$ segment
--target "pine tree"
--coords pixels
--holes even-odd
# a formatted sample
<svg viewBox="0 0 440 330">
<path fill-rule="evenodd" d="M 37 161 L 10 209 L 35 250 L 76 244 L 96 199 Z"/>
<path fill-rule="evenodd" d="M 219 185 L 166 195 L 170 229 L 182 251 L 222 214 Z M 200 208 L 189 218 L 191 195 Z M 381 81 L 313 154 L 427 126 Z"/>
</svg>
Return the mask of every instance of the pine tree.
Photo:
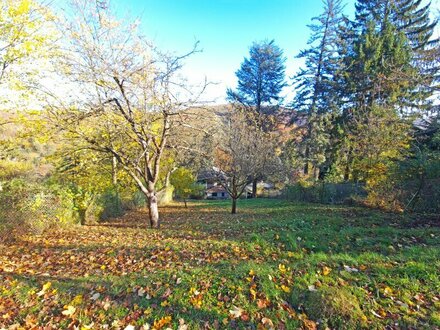
<svg viewBox="0 0 440 330">
<path fill-rule="evenodd" d="M 280 96 L 282 89 L 286 86 L 285 79 L 285 58 L 281 49 L 272 41 L 254 42 L 250 49 L 249 58 L 245 58 L 239 70 L 236 71 L 238 82 L 237 90 L 227 89 L 227 97 L 229 101 L 240 103 L 248 108 L 248 110 L 253 110 L 258 114 L 262 114 L 267 106 L 275 105 L 279 105 L 282 100 Z"/>
<path fill-rule="evenodd" d="M 297 57 L 306 59 L 306 67 L 301 69 L 295 78 L 297 93 L 294 102 L 294 106 L 298 111 L 308 113 L 308 120 L 306 132 L 300 145 L 305 163 L 304 173 L 309 174 L 311 164 L 313 166 L 315 179 L 319 177 L 320 167 L 328 162 L 328 154 L 330 146 L 332 121 L 334 116 L 338 111 L 338 105 L 335 81 L 336 74 L 339 69 L 338 44 L 338 29 L 342 22 L 342 6 L 340 0 L 325 0 L 324 12 L 319 16 L 312 19 L 317 23 L 309 25 L 312 35 L 308 42 L 311 48 L 301 51 Z"/>
<path fill-rule="evenodd" d="M 429 15 L 430 3 L 422 6 L 422 0 L 357 0 L 356 6 L 356 26 L 361 29 L 366 29 L 370 21 L 373 21 L 378 28 L 383 30 L 387 21 L 396 27 L 398 32 L 404 32 L 410 43 L 413 50 L 418 50 L 436 42 L 435 40 L 431 40 L 437 21 L 431 21 Z"/>
<path fill-rule="evenodd" d="M 390 122 L 403 121 L 410 111 L 420 113 L 431 106 L 430 96 L 433 92 L 438 66 L 432 58 L 437 46 L 437 41 L 431 39 L 436 22 L 431 22 L 429 16 L 429 4 L 423 7 L 420 0 L 357 0 L 355 21 L 347 21 L 342 30 L 340 41 L 343 67 L 337 77 L 339 97 L 343 102 L 343 114 L 341 118 L 342 135 L 340 140 L 344 141 L 339 151 L 340 159 L 344 165 L 344 179 L 352 178 L 353 162 L 360 157 L 358 148 L 354 145 L 352 137 L 365 134 L 358 129 L 368 129 L 368 125 L 361 124 L 372 120 L 371 110 L 381 107 L 381 117 L 387 115 Z"/>
<path fill-rule="evenodd" d="M 403 33 L 398 31 L 391 23 L 386 22 L 382 31 L 377 31 L 371 20 L 367 28 L 359 37 L 354 46 L 352 57 L 348 59 L 350 66 L 348 70 L 346 89 L 354 96 L 354 106 L 359 110 L 363 111 L 375 104 L 390 106 L 394 106 L 403 105 L 414 87 L 412 83 L 417 76 L 417 70 L 412 63 L 412 52 L 407 39 Z"/>
<path fill-rule="evenodd" d="M 397 32 L 403 32 L 408 41 L 412 51 L 412 56 L 411 61 L 414 67 L 418 69 L 418 74 L 411 77 L 412 93 L 408 96 L 404 105 L 407 109 L 411 108 L 419 111 L 431 107 L 430 97 L 433 95 L 435 81 L 434 78 L 439 69 L 438 65 L 434 64 L 431 59 L 431 55 L 434 48 L 439 47 L 439 39 L 433 38 L 433 35 L 437 20 L 432 21 L 429 16 L 430 12 L 430 3 L 423 5 L 421 0 L 358 0 L 356 4 L 356 18 L 354 25 L 360 35 L 368 29 L 370 24 L 373 24 L 376 30 L 383 32 L 388 23 L 395 27 Z"/>
<path fill-rule="evenodd" d="M 388 135 L 394 131 L 396 141 L 407 141 L 407 132 L 395 129 L 390 132 L 387 128 L 404 126 L 404 121 L 399 110 L 403 109 L 405 103 L 411 96 L 414 80 L 418 73 L 412 62 L 412 50 L 408 40 L 403 32 L 398 32 L 396 27 L 387 21 L 381 30 L 377 30 L 374 22 L 370 21 L 366 30 L 363 30 L 349 53 L 345 58 L 347 64 L 346 68 L 344 88 L 350 97 L 350 101 L 342 117 L 344 141 L 344 179 L 371 181 L 369 175 L 377 175 L 370 166 L 357 166 L 361 164 L 391 164 L 387 159 L 392 155 L 395 159 L 402 149 L 399 145 L 386 146 L 387 150 L 375 155 L 364 150 L 383 150 L 381 141 L 388 141 Z M 378 130 L 376 124 L 380 124 L 382 128 Z M 386 167 L 381 169 L 386 172 Z M 361 141 L 358 137 L 364 137 Z"/>
</svg>

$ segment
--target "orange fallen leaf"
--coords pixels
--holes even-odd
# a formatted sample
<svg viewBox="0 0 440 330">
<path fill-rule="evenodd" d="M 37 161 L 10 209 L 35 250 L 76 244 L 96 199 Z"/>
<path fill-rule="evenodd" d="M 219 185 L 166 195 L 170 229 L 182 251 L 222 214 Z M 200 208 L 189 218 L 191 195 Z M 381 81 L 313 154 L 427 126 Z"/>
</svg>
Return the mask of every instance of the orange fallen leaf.
<svg viewBox="0 0 440 330">
<path fill-rule="evenodd" d="M 258 299 L 257 302 L 257 306 L 260 310 L 261 309 L 268 307 L 270 305 L 270 301 L 267 299 Z"/>
<path fill-rule="evenodd" d="M 304 327 L 304 329 L 309 330 L 316 330 L 317 328 L 317 324 L 313 321 L 308 319 L 304 319 L 302 320 Z"/>
<path fill-rule="evenodd" d="M 153 329 L 157 330 L 162 329 L 162 328 L 170 323 L 171 323 L 172 317 L 170 316 L 166 316 L 158 320 L 155 320 L 153 324 Z"/>
</svg>

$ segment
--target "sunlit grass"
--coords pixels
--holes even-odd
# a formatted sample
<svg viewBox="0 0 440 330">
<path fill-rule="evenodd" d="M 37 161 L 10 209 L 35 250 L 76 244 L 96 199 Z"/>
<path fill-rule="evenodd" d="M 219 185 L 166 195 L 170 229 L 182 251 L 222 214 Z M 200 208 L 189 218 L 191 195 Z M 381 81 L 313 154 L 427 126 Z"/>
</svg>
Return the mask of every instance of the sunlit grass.
<svg viewBox="0 0 440 330">
<path fill-rule="evenodd" d="M 135 212 L 101 225 L 48 232 L 41 236 L 31 237 L 7 246 L 0 246 L 0 325 L 6 327 L 16 324 L 26 327 L 51 324 L 59 328 L 77 326 L 98 328 L 104 325 L 123 329 L 129 325 L 162 328 L 174 328 L 203 329 L 208 326 L 214 329 L 265 327 L 292 329 L 317 325 L 332 328 L 383 328 L 388 325 L 400 328 L 431 328 L 439 326 L 440 258 L 440 228 L 430 226 L 413 227 L 413 219 L 355 207 L 295 204 L 277 200 L 240 200 L 237 215 L 229 215 L 229 201 L 199 201 L 191 203 L 188 210 L 178 203 L 162 209 L 163 226 L 160 230 L 147 229 L 147 216 L 145 212 Z M 49 282 L 50 290 L 42 290 L 44 284 Z"/>
</svg>

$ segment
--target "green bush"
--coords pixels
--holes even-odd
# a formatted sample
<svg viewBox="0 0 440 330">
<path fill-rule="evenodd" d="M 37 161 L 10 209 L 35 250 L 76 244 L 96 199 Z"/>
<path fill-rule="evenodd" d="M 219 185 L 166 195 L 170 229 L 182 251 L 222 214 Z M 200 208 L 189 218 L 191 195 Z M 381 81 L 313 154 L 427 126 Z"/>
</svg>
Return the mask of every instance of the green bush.
<svg viewBox="0 0 440 330">
<path fill-rule="evenodd" d="M 351 183 L 346 183 L 308 182 L 299 182 L 297 183 L 286 187 L 283 194 L 286 199 L 294 201 L 330 204 L 340 204 L 348 202 L 359 197 L 365 197 L 366 193 L 362 185 Z"/>
<path fill-rule="evenodd" d="M 65 196 L 60 196 L 55 193 L 40 183 L 34 182 L 30 182 L 23 178 L 13 179 L 2 184 L 0 194 L 0 237 L 4 240 L 11 240 L 28 233 L 39 234 L 48 229 L 55 226 L 69 225 L 76 222 L 78 218 L 76 213 L 73 209 L 73 204 L 68 202 Z"/>
<path fill-rule="evenodd" d="M 103 220 L 120 216 L 124 214 L 123 204 L 121 199 L 121 195 L 117 188 L 112 187 L 106 190 L 98 199 L 99 203 L 102 208 L 98 219 Z"/>
</svg>

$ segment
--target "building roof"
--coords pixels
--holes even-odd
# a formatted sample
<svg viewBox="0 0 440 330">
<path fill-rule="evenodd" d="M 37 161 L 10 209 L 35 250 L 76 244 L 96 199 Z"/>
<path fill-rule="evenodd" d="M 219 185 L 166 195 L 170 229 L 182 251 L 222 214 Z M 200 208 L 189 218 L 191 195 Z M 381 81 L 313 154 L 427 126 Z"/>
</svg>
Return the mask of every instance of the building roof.
<svg viewBox="0 0 440 330">
<path fill-rule="evenodd" d="M 214 167 L 210 168 L 203 169 L 198 173 L 197 177 L 197 181 L 206 181 L 204 180 L 218 181 L 221 179 L 225 180 L 224 179 L 226 178 L 223 172 L 221 172 L 218 168 Z"/>
<path fill-rule="evenodd" d="M 218 186 L 214 186 L 206 190 L 206 193 L 214 193 L 223 192 L 227 192 L 225 188 L 222 186 L 216 185 Z"/>
</svg>

